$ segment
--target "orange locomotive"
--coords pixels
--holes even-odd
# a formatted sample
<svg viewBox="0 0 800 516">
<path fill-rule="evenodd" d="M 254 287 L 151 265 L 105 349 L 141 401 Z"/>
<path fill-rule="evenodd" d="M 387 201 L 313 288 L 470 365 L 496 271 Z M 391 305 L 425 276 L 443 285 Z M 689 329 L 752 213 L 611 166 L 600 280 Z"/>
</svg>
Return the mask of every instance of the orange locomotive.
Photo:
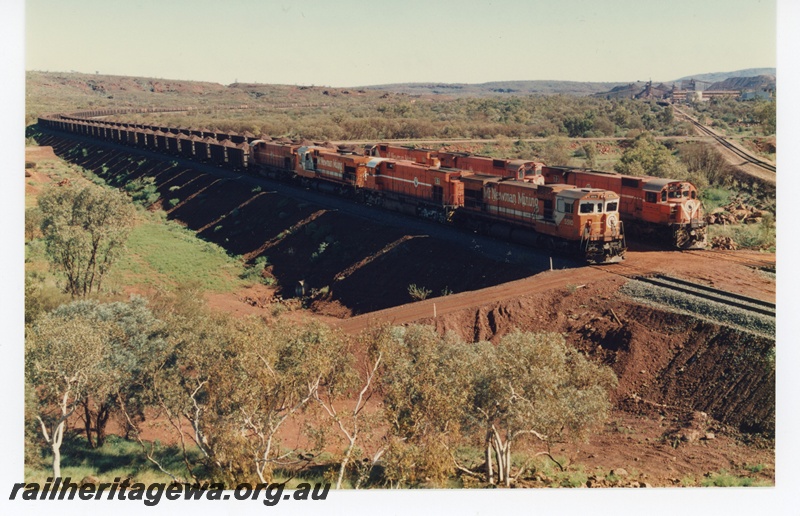
<svg viewBox="0 0 800 516">
<path fill-rule="evenodd" d="M 464 212 L 477 221 L 498 221 L 504 223 L 500 228 L 492 226 L 490 232 L 496 234 L 505 227 L 506 234 L 498 235 L 513 240 L 532 243 L 538 246 L 567 252 L 579 251 L 589 263 L 613 263 L 622 261 L 626 250 L 623 225 L 619 218 L 619 196 L 611 191 L 599 189 L 581 189 L 568 185 L 545 186 L 528 181 L 523 181 L 482 174 L 468 174 L 462 176 L 465 192 Z"/>
<path fill-rule="evenodd" d="M 363 188 L 366 180 L 366 165 L 370 158 L 352 153 L 337 152 L 325 147 L 313 146 L 302 146 L 297 148 L 294 169 L 295 175 L 308 180 L 318 180 L 325 183 L 338 185 L 340 190 L 344 191 L 354 188 Z"/>
<path fill-rule="evenodd" d="M 318 187 L 330 189 L 331 185 L 337 185 L 337 191 L 351 191 L 367 203 L 443 222 L 457 218 L 472 228 L 512 240 L 566 252 L 580 253 L 589 263 L 615 263 L 623 260 L 626 249 L 622 223 L 619 219 L 619 195 L 603 189 L 582 189 L 569 185 L 544 186 L 541 174 L 532 173 L 537 167 L 521 160 L 503 160 L 504 176 L 485 174 L 423 163 L 434 158 L 422 151 L 415 160 L 397 159 L 414 156 L 395 152 L 395 158 L 362 156 L 323 147 L 296 146 L 274 154 L 281 156 L 294 155 L 291 170 L 294 176 L 314 181 Z M 257 143 L 252 154 L 256 162 L 269 158 L 268 154 L 259 151 Z M 277 162 L 261 162 L 274 169 Z"/>
<path fill-rule="evenodd" d="M 450 168 L 506 178 L 525 179 L 529 180 L 541 174 L 543 163 L 527 160 L 494 158 L 457 152 L 437 151 L 383 143 L 367 146 L 365 151 L 369 155 L 411 161 L 436 167 Z"/>
<path fill-rule="evenodd" d="M 414 148 L 383 143 L 367 147 L 367 152 L 372 155 L 396 157 L 448 168 L 454 168 L 497 177 L 522 179 L 540 184 L 568 184 L 583 188 L 598 188 L 616 192 L 620 197 L 619 213 L 630 231 L 643 235 L 651 235 L 680 249 L 703 249 L 706 245 L 706 225 L 703 207 L 695 186 L 689 182 L 663 178 L 626 176 L 614 173 L 564 167 L 550 167 L 534 161 L 500 159 L 463 153 Z"/>
<path fill-rule="evenodd" d="M 442 222 L 451 220 L 453 213 L 464 204 L 464 185 L 460 180 L 461 172 L 436 168 L 413 162 L 386 158 L 371 158 L 367 165 L 367 173 L 364 195 L 368 204 L 380 205 L 390 209 L 414 214 Z"/>
<path fill-rule="evenodd" d="M 695 186 L 688 181 L 651 177 L 624 176 L 620 174 L 563 167 L 545 167 L 541 170 L 546 184 L 566 184 L 582 187 L 592 187 L 610 190 L 618 193 L 621 199 L 620 212 L 629 229 L 638 233 L 652 234 L 662 239 L 667 239 L 679 249 L 704 249 L 706 244 L 706 223 L 702 204 Z"/>
</svg>

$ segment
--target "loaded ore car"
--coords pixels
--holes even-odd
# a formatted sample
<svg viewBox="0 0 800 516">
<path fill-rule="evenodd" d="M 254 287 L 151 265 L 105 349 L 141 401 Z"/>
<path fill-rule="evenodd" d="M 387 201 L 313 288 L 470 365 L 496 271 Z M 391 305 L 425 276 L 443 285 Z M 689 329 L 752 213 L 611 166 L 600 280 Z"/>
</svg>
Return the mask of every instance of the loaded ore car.
<svg viewBox="0 0 800 516">
<path fill-rule="evenodd" d="M 166 145 L 165 148 L 166 152 L 173 155 L 180 155 L 179 147 L 178 134 L 170 132 L 165 134 Z"/>
<path fill-rule="evenodd" d="M 194 156 L 194 142 L 191 136 L 181 133 L 178 137 L 178 144 L 180 157 L 181 156 L 188 159 L 192 159 Z"/>
<path fill-rule="evenodd" d="M 211 162 L 219 166 L 224 166 L 227 162 L 227 150 L 226 146 L 221 143 L 217 140 L 212 138 L 207 138 L 206 140 L 208 145 L 210 156 Z"/>
<path fill-rule="evenodd" d="M 247 170 L 250 153 L 250 146 L 245 142 L 236 143 L 231 139 L 224 141 L 222 145 L 226 147 L 227 157 L 227 167 L 236 170 Z"/>
</svg>

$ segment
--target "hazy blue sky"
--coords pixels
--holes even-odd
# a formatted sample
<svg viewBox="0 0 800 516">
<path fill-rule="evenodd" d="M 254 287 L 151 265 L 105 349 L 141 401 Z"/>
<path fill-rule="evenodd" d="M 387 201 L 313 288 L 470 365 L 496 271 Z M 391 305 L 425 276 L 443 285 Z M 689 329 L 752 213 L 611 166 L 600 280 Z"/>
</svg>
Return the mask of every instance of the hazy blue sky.
<svg viewBox="0 0 800 516">
<path fill-rule="evenodd" d="M 26 5 L 26 69 L 111 74 L 214 81 L 219 83 L 248 82 L 350 86 L 403 82 L 429 81 L 474 83 L 501 80 L 559 80 L 596 81 L 671 80 L 692 74 L 776 66 L 776 0 L 557 0 L 399 1 L 233 0 L 27 0 Z"/>
</svg>

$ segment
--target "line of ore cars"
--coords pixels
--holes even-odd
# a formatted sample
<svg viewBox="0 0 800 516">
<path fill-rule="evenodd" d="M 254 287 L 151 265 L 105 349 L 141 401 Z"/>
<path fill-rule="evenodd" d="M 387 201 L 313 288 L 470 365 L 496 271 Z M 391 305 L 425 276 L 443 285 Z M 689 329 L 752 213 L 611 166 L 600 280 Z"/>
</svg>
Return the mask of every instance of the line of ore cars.
<svg viewBox="0 0 800 516">
<path fill-rule="evenodd" d="M 538 162 L 515 159 L 498 159 L 461 153 L 436 151 L 382 143 L 368 146 L 360 153 L 323 145 L 277 140 L 252 135 L 101 121 L 92 118 L 114 113 L 101 110 L 39 118 L 40 126 L 210 163 L 227 168 L 280 178 L 291 178 L 319 188 L 353 196 L 366 203 L 442 221 L 455 221 L 477 230 L 510 240 L 579 255 L 592 264 L 614 263 L 624 260 L 626 228 L 647 232 L 680 249 L 704 248 L 706 238 L 703 210 L 696 188 L 689 182 L 660 178 L 624 176 L 618 174 L 562 167 L 550 167 Z"/>
</svg>

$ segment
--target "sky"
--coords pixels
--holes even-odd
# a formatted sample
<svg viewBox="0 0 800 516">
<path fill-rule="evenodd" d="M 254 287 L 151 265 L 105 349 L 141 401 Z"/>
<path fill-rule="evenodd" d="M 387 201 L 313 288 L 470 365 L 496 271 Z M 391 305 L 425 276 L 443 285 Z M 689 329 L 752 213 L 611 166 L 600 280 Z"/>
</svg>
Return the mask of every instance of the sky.
<svg viewBox="0 0 800 516">
<path fill-rule="evenodd" d="M 63 71 L 210 81 L 224 84 L 247 82 L 337 86 L 357 86 L 403 82 L 452 82 L 473 83 L 513 80 L 551 80 L 625 82 L 641 80 L 668 81 L 694 74 L 776 66 L 776 0 L 690 0 L 654 1 L 632 0 L 411 0 L 331 1 L 309 0 L 30 0 L 26 1 L 26 70 Z"/>
</svg>

